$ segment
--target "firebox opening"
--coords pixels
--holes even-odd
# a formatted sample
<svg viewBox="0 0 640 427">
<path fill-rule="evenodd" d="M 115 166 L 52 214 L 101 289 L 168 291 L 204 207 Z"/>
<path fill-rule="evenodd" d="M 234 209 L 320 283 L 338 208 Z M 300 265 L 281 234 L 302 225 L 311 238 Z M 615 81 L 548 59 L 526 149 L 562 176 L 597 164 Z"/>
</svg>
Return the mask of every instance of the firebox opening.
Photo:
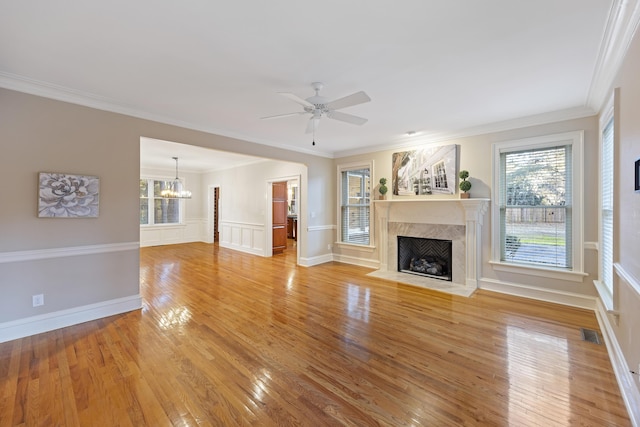
<svg viewBox="0 0 640 427">
<path fill-rule="evenodd" d="M 452 281 L 452 241 L 435 239 L 421 238 L 401 236 L 397 236 L 398 242 L 398 271 L 401 272 L 419 275 L 441 280 Z"/>
</svg>

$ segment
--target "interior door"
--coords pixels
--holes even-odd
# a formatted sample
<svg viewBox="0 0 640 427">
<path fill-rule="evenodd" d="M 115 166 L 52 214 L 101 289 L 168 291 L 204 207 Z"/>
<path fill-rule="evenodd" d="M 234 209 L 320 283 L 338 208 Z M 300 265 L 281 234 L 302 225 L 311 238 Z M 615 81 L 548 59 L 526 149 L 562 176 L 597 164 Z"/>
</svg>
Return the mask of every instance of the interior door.
<svg viewBox="0 0 640 427">
<path fill-rule="evenodd" d="M 277 254 L 282 253 L 287 246 L 287 215 L 288 211 L 287 196 L 287 181 L 277 182 L 272 183 L 272 240 L 273 244 L 272 249 L 273 254 Z"/>
<path fill-rule="evenodd" d="M 213 191 L 213 205 L 214 211 L 213 215 L 214 217 L 214 221 L 213 234 L 214 242 L 219 242 L 219 209 L 218 211 L 219 206 L 220 188 L 216 186 Z"/>
</svg>

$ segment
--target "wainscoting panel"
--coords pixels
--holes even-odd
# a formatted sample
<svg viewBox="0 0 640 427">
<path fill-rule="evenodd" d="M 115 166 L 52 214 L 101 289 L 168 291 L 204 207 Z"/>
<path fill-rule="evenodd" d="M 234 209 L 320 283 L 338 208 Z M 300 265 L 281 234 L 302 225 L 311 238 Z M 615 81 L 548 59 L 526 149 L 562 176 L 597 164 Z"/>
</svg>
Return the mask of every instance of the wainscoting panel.
<svg viewBox="0 0 640 427">
<path fill-rule="evenodd" d="M 207 241 L 206 231 L 207 229 L 206 219 L 202 218 L 187 220 L 184 224 L 178 225 L 160 225 L 140 228 L 140 246 L 144 247 L 194 242 Z"/>
<path fill-rule="evenodd" d="M 220 230 L 220 239 L 219 246 L 257 255 L 264 256 L 264 242 L 265 238 L 264 225 L 262 224 L 221 221 L 219 226 Z"/>
</svg>

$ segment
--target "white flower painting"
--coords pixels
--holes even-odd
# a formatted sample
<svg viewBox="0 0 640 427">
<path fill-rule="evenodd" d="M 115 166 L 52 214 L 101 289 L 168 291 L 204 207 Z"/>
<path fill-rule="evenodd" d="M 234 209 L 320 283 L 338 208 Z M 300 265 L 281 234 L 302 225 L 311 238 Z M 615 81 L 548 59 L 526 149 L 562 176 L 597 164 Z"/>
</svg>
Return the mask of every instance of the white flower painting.
<svg viewBox="0 0 640 427">
<path fill-rule="evenodd" d="M 66 218 L 89 217 L 98 217 L 99 205 L 99 178 L 95 176 L 71 175 L 59 173 L 39 173 L 39 194 L 38 217 L 61 217 Z"/>
</svg>

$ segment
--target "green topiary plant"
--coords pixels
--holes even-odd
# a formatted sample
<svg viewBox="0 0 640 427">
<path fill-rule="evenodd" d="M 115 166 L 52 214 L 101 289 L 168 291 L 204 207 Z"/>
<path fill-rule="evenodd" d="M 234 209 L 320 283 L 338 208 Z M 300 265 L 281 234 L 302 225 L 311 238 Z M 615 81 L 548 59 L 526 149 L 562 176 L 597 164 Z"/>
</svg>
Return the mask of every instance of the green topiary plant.
<svg viewBox="0 0 640 427">
<path fill-rule="evenodd" d="M 471 189 L 472 185 L 470 181 L 466 181 L 469 176 L 469 172 L 466 170 L 462 170 L 459 172 L 459 176 L 462 180 L 459 184 L 459 189 L 464 192 L 459 196 L 462 198 L 469 198 L 470 196 L 468 192 Z"/>
<path fill-rule="evenodd" d="M 386 192 L 387 194 L 388 189 L 386 186 L 387 179 L 385 178 L 380 178 L 379 182 L 380 184 L 379 188 L 379 192 L 381 196 L 382 199 L 384 199 Z"/>
</svg>

